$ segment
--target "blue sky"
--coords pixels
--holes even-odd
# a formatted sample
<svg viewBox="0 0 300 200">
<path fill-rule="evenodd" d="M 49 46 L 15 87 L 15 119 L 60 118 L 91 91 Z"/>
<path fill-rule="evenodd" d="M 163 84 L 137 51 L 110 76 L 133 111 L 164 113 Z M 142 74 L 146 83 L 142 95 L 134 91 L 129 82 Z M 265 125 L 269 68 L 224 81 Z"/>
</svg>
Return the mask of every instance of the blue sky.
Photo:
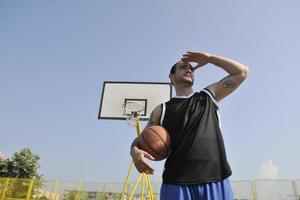
<svg viewBox="0 0 300 200">
<path fill-rule="evenodd" d="M 241 0 L 217 1 L 176 1 L 172 0 L 160 1 L 156 0 L 150 1 L 133 0 L 123 1 L 85 1 L 73 0 L 33 1 L 2 0 L 0 4 L 0 135 L 0 151 L 8 157 L 22 148 L 29 147 L 41 157 L 41 172 L 46 179 L 77 180 L 104 182 L 124 181 L 131 159 L 129 155 L 130 142 L 135 138 L 135 130 L 123 121 L 97 120 L 103 81 L 138 81 L 167 82 L 169 69 L 186 51 L 202 51 L 233 58 L 249 66 L 251 70 L 249 78 L 236 92 L 221 102 L 222 128 L 229 161 L 232 167 L 234 180 L 259 178 L 264 177 L 261 173 L 269 163 L 275 178 L 300 179 L 300 163 L 297 146 L 300 140 L 300 128 L 299 117 L 300 109 L 297 105 L 300 99 L 298 77 L 300 73 L 299 61 L 300 43 L 300 2 L 295 0 L 278 1 Z M 226 75 L 221 69 L 212 65 L 208 65 L 196 72 L 194 89 L 199 90 Z M 150 162 L 157 168 L 153 180 L 161 180 L 163 162 Z"/>
</svg>

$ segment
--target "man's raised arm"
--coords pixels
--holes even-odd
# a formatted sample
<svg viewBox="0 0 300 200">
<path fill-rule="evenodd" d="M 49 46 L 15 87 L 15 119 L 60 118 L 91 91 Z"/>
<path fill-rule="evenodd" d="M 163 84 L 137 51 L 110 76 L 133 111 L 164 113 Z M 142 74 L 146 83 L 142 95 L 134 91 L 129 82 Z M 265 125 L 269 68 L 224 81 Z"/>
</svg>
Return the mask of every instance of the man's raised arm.
<svg viewBox="0 0 300 200">
<path fill-rule="evenodd" d="M 246 66 L 232 59 L 201 52 L 187 52 L 189 53 L 183 55 L 182 60 L 182 61 L 187 62 L 195 62 L 199 64 L 194 68 L 196 69 L 205 65 L 209 63 L 213 64 L 221 68 L 230 74 L 221 80 L 206 87 L 213 93 L 213 94 L 218 102 L 219 101 L 231 93 L 245 80 L 249 73 L 249 68 Z"/>
</svg>

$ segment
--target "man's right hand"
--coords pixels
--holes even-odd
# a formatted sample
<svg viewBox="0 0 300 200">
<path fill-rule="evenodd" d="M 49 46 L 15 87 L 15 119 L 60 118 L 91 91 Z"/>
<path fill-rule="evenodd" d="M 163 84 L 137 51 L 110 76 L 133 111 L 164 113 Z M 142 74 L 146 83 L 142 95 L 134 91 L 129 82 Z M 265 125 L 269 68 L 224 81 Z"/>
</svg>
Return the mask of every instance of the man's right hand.
<svg viewBox="0 0 300 200">
<path fill-rule="evenodd" d="M 154 160 L 154 158 L 148 153 L 140 149 L 135 146 L 133 146 L 130 153 L 132 157 L 134 163 L 137 169 L 140 173 L 152 174 L 154 173 L 154 169 L 147 163 L 145 158 L 147 158 L 151 160 Z"/>
</svg>

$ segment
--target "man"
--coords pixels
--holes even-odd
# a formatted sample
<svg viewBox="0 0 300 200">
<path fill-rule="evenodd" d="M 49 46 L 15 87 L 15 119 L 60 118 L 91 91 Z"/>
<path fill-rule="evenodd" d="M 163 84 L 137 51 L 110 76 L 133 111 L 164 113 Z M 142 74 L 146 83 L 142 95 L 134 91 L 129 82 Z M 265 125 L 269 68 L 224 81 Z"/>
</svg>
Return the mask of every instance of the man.
<svg viewBox="0 0 300 200">
<path fill-rule="evenodd" d="M 248 67 L 231 59 L 201 52 L 187 52 L 172 68 L 169 75 L 171 81 L 175 88 L 176 94 L 170 101 L 156 107 L 152 112 L 148 123 L 146 127 L 153 125 L 160 125 L 167 129 L 171 138 L 171 151 L 165 163 L 165 168 L 163 174 L 163 182 L 160 195 L 161 200 L 232 200 L 233 196 L 230 184 L 228 178 L 232 173 L 227 160 L 219 122 L 219 107 L 218 102 L 231 93 L 245 80 L 249 72 Z M 194 92 L 192 87 L 194 82 L 194 71 L 210 62 L 226 71 L 229 75 L 219 81 L 208 86 L 200 92 Z M 153 160 L 153 156 L 140 149 L 136 138 L 133 142 L 131 148 L 131 155 L 135 165 L 139 172 L 150 174 L 154 172 L 153 168 L 147 163 L 145 158 Z M 191 62 L 197 63 L 196 67 L 192 67 Z"/>
</svg>

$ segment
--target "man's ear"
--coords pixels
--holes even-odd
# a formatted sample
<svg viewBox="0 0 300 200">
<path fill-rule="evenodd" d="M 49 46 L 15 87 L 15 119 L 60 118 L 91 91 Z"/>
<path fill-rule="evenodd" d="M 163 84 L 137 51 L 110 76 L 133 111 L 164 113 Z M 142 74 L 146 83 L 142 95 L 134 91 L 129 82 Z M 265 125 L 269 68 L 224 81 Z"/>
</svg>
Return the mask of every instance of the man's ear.
<svg viewBox="0 0 300 200">
<path fill-rule="evenodd" d="M 174 85 L 174 80 L 173 82 L 174 77 L 174 74 L 169 74 L 169 78 L 172 84 Z"/>
</svg>

